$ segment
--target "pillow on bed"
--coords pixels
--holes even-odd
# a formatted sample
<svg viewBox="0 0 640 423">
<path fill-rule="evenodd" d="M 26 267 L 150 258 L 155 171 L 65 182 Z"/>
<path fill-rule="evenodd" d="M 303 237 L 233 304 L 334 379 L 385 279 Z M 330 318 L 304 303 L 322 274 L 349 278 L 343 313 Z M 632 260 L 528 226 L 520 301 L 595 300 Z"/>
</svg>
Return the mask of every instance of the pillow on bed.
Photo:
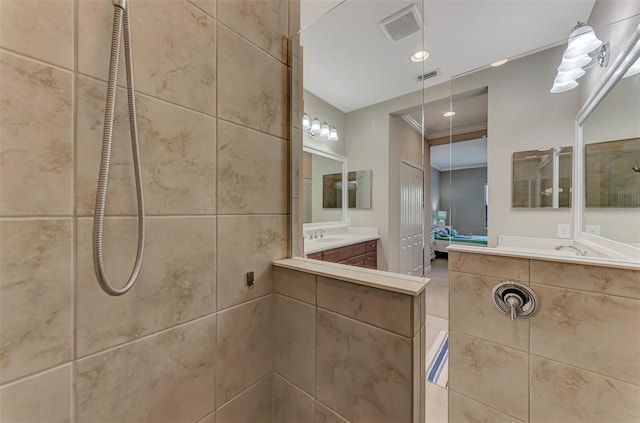
<svg viewBox="0 0 640 423">
<path fill-rule="evenodd" d="M 434 225 L 433 224 L 432 229 L 435 233 L 441 237 L 449 237 L 449 233 L 447 229 L 447 228 L 438 225 Z"/>
<path fill-rule="evenodd" d="M 459 236 L 459 232 L 454 228 L 452 227 L 451 226 L 450 231 L 452 237 L 456 237 Z"/>
</svg>

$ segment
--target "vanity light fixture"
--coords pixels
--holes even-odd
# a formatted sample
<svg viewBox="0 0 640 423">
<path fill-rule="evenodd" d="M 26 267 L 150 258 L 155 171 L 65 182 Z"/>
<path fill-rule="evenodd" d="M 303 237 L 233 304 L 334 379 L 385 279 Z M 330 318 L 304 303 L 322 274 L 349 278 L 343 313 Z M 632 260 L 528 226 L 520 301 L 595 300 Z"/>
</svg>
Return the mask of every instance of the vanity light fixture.
<svg viewBox="0 0 640 423">
<path fill-rule="evenodd" d="M 411 59 L 411 61 L 415 63 L 419 63 L 425 61 L 429 56 L 429 52 L 425 50 L 419 50 L 412 54 Z"/>
<path fill-rule="evenodd" d="M 328 137 L 328 141 L 338 141 L 339 139 L 336 128 L 332 126 L 330 129 L 330 133 Z"/>
<path fill-rule="evenodd" d="M 605 44 L 596 37 L 593 28 L 579 21 L 572 31 L 569 37 L 567 47 L 563 54 L 562 61 L 550 92 L 557 93 L 568 91 L 578 86 L 577 80 L 585 74 L 585 71 L 596 65 L 603 67 L 607 66 L 609 57 L 609 43 Z"/>
<path fill-rule="evenodd" d="M 446 117 L 451 117 L 455 116 L 456 112 L 452 111 L 451 111 L 444 113 L 443 116 Z"/>
<path fill-rule="evenodd" d="M 311 124 L 310 128 L 308 132 L 310 137 L 314 137 L 318 135 L 320 135 L 321 129 L 320 122 L 318 118 L 316 116 L 311 123 Z"/>
<path fill-rule="evenodd" d="M 321 122 L 316 116 L 311 122 L 307 112 L 303 112 L 303 127 L 307 132 L 310 138 L 313 138 L 319 136 L 328 140 L 329 141 L 338 141 L 339 139 L 336 128 L 323 121 Z"/>
</svg>

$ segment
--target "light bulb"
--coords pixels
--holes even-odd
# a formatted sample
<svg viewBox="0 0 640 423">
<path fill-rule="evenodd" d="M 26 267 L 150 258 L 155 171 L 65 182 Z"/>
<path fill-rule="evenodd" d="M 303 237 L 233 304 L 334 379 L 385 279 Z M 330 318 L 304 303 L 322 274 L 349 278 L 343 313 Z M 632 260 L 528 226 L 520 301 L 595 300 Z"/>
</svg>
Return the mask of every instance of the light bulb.
<svg viewBox="0 0 640 423">
<path fill-rule="evenodd" d="M 322 122 L 320 128 L 320 136 L 327 138 L 328 137 L 330 133 L 330 129 L 328 124 L 326 122 Z"/>
<path fill-rule="evenodd" d="M 330 141 L 338 141 L 339 139 L 336 128 L 332 126 L 330 129 L 330 131 L 328 139 Z"/>
<path fill-rule="evenodd" d="M 577 80 L 585 74 L 585 72 L 582 68 L 578 68 L 571 71 L 563 72 L 559 72 L 555 78 L 554 83 L 563 84 L 568 82 Z"/>
<path fill-rule="evenodd" d="M 559 72 L 565 72 L 572 71 L 576 69 L 581 68 L 588 64 L 593 60 L 586 54 L 573 58 L 567 58 L 563 55 L 562 61 L 558 69 Z"/>
<path fill-rule="evenodd" d="M 303 127 L 304 129 L 308 129 L 310 126 L 310 120 L 309 115 L 305 112 L 303 115 L 303 121 L 302 119 Z"/>
<path fill-rule="evenodd" d="M 560 93 L 568 91 L 578 86 L 580 84 L 574 80 L 572 80 L 565 83 L 558 83 L 554 82 L 554 84 L 550 91 L 552 93 Z"/>
<path fill-rule="evenodd" d="M 592 27 L 585 25 L 583 25 L 574 30 L 570 35 L 567 48 L 565 54 L 565 58 L 572 59 L 591 52 L 598 48 L 603 44 L 602 41 L 597 38 Z"/>
<path fill-rule="evenodd" d="M 309 131 L 309 135 L 312 137 L 317 136 L 320 132 L 320 122 L 317 117 L 311 122 L 311 125 Z"/>
</svg>

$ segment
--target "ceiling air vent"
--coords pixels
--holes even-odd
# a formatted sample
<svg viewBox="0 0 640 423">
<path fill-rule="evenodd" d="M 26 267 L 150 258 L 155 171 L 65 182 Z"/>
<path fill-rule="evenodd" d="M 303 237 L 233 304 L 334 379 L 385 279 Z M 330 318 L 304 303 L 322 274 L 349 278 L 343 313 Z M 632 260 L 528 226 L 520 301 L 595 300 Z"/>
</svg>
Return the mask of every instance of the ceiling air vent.
<svg viewBox="0 0 640 423">
<path fill-rule="evenodd" d="M 438 74 L 437 70 L 436 70 L 420 75 L 417 76 L 418 81 L 423 81 L 437 76 Z"/>
<path fill-rule="evenodd" d="M 379 26 L 390 41 L 394 42 L 404 38 L 420 30 L 422 26 L 421 24 L 422 20 L 420 13 L 415 5 L 411 5 L 395 13 L 380 21 Z"/>
</svg>

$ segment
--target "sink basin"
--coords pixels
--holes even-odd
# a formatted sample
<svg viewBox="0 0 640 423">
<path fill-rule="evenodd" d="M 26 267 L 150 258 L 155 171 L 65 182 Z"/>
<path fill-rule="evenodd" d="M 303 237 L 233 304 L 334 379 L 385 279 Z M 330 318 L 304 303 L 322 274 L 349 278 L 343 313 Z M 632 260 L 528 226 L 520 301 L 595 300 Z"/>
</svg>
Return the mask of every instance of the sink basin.
<svg viewBox="0 0 640 423">
<path fill-rule="evenodd" d="M 326 238 L 321 238 L 313 240 L 313 242 L 334 242 L 341 241 L 345 238 L 335 237 L 324 237 Z"/>
</svg>

